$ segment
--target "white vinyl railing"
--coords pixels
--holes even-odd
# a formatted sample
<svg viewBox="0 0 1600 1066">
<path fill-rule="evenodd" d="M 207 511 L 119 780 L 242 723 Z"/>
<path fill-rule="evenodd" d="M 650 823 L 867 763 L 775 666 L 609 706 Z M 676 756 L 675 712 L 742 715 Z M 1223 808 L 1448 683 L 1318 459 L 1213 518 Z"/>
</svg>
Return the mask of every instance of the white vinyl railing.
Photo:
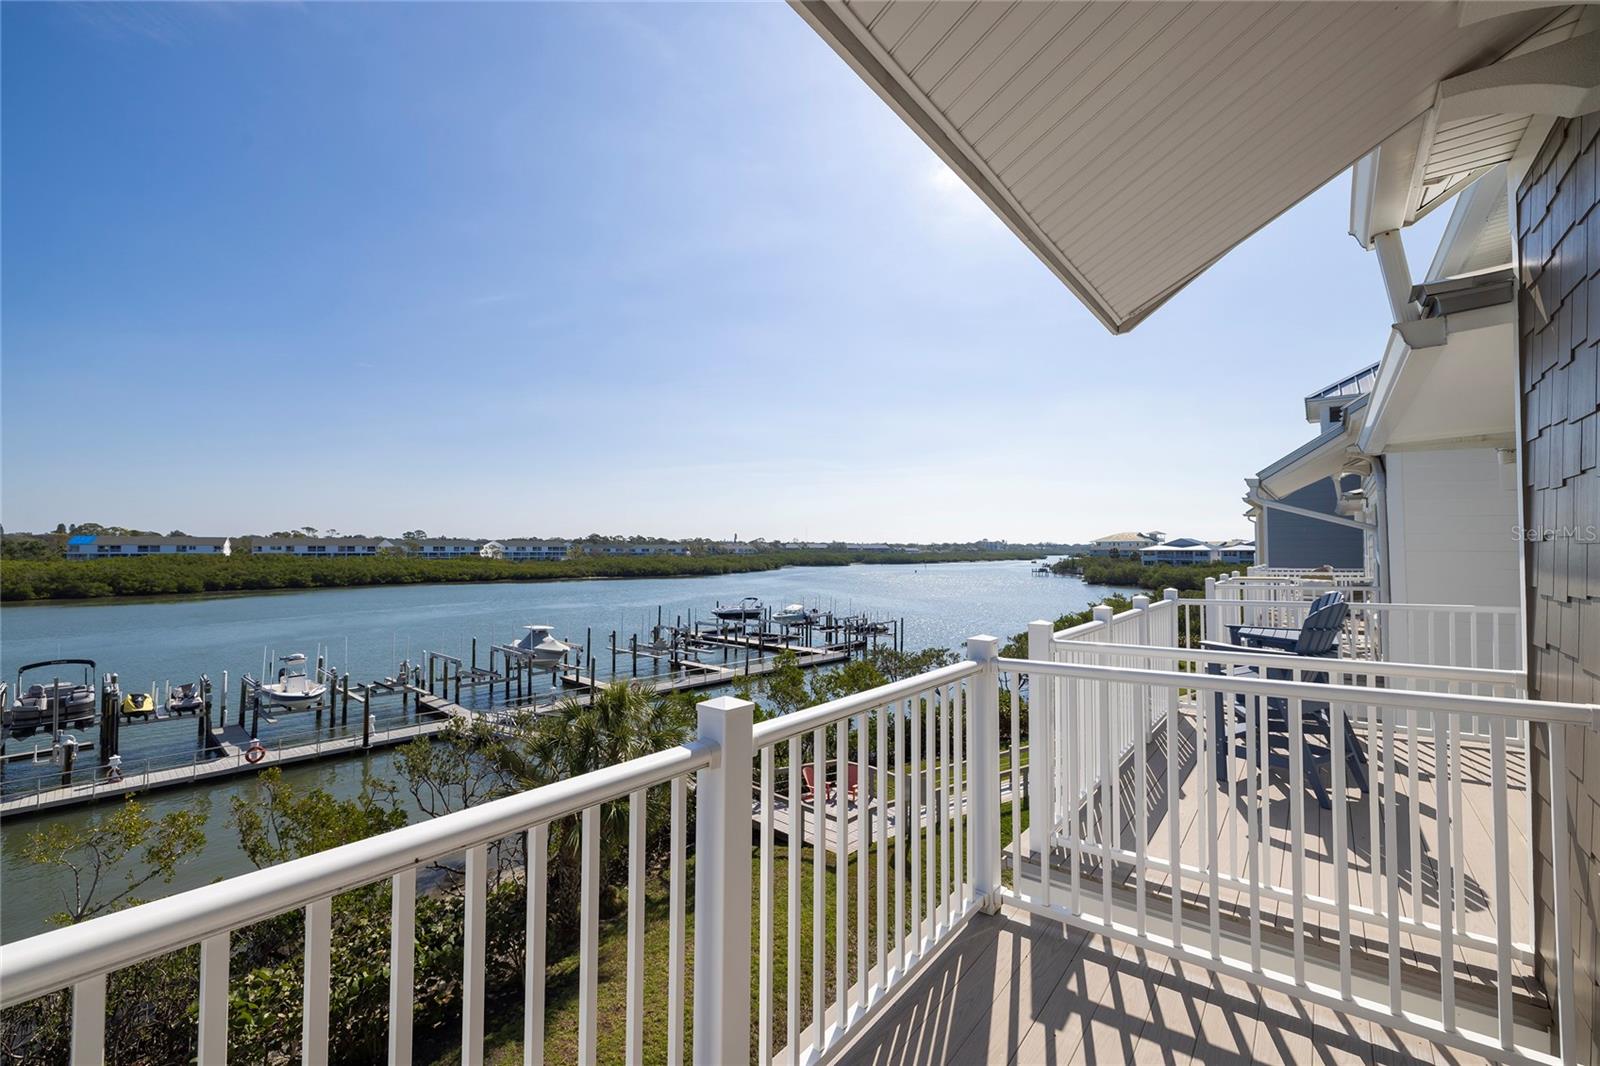
<svg viewBox="0 0 1600 1066">
<path fill-rule="evenodd" d="M 1287 581 L 1327 582 L 1339 585 L 1375 585 L 1374 576 L 1363 569 L 1349 568 L 1298 568 L 1251 565 L 1246 570 L 1244 577 L 1248 578 Z"/>
<path fill-rule="evenodd" d="M 1342 658 L 1423 663 L 1493 669 L 1521 669 L 1522 659 L 1520 615 L 1517 607 L 1392 603 L 1370 600 L 1350 600 L 1337 654 Z M 1330 589 L 1294 589 L 1294 595 L 1272 596 L 1247 583 L 1207 579 L 1204 598 L 1181 599 L 1179 630 L 1186 645 L 1196 640 L 1230 642 L 1230 626 L 1300 627 L 1315 596 Z"/>
<path fill-rule="evenodd" d="M 974 912 L 972 857 L 965 814 L 973 780 L 998 781 L 998 765 L 984 756 L 997 756 L 997 741 L 983 748 L 972 732 L 975 712 L 971 682 L 983 669 L 969 661 L 761 723 L 752 738 L 759 760 L 759 900 L 776 899 L 775 819 L 780 813 L 788 845 L 784 862 L 787 908 L 759 907 L 757 1061 L 807 1063 L 833 1056 Z M 814 925 L 809 963 L 809 1012 L 803 1004 L 807 965 L 800 933 L 802 900 L 809 887 Z M 777 968 L 785 978 L 785 1048 L 774 1059 Z M 834 922 L 826 929 L 825 870 L 831 854 L 834 872 Z M 786 922 L 786 954 L 775 958 L 773 923 Z M 811 885 L 803 885 L 803 852 L 810 855 Z M 751 944 L 739 946 L 747 973 Z"/>
<path fill-rule="evenodd" d="M 1035 622 L 1029 627 L 1028 652 L 1030 658 L 1061 662 L 1101 662 L 1110 646 L 1174 649 L 1178 644 L 1179 612 L 1175 594 L 1152 603 L 1146 595 L 1134 596 L 1132 609 L 1116 615 L 1108 605 L 1095 606 L 1090 622 L 1055 632 L 1047 622 Z M 1114 759 L 1119 759 L 1136 745 L 1144 743 L 1167 708 L 1136 698 L 1131 692 L 1116 692 L 1102 713 L 1086 718 L 1080 725 L 1087 733 L 1074 748 L 1078 761 L 1074 778 L 1087 788 L 1100 784 L 1102 770 L 1097 755 L 1101 748 L 1101 731 L 1105 732 Z M 1175 668 L 1175 662 L 1168 656 L 1145 651 L 1115 656 L 1121 665 Z M 1051 736 L 1057 760 L 1066 757 L 1067 749 L 1059 736 Z"/>
<path fill-rule="evenodd" d="M 971 638 L 967 661 L 753 726 L 750 702 L 723 697 L 700 704 L 698 740 L 606 769 L 0 947 L 0 1007 L 70 987 L 74 1062 L 101 1063 L 106 1043 L 107 975 L 148 958 L 199 944 L 198 1061 L 207 1066 L 227 1060 L 230 935 L 253 922 L 305 910 L 303 1062 L 328 1061 L 333 897 L 384 880 L 392 884 L 389 1062 L 410 1063 L 418 867 L 442 861 L 465 870 L 461 1062 L 484 1062 L 487 848 L 506 838 L 525 838 L 528 856 L 524 1061 L 542 1062 L 545 1023 L 546 859 L 553 820 L 580 822 L 577 1050 L 580 1063 L 598 1062 L 602 804 L 628 803 L 625 1055 L 631 1063 L 644 1059 L 646 803 L 654 788 L 670 790 L 670 943 L 665 994 L 668 1062 L 808 1064 L 836 1059 L 975 914 L 1008 903 L 1310 1001 L 1508 1062 L 1574 1062 L 1572 958 L 1560 954 L 1551 993 L 1556 1035 L 1518 1021 L 1512 991 L 1533 950 L 1511 919 L 1518 841 L 1507 781 L 1532 794 L 1528 768 L 1507 749 L 1508 728 L 1600 727 L 1600 708 L 1398 685 L 1506 689 L 1511 674 L 1433 664 L 1369 664 L 1178 647 L 1179 604 L 1166 599 L 1056 635 L 1046 623 L 1030 627 L 1030 659 L 1000 659 L 994 637 Z M 1564 774 L 1550 781 L 1552 883 L 1568 884 L 1570 819 Z M 1570 892 L 1551 892 L 1557 944 L 1571 940 Z M 694 916 L 692 1040 L 686 1032 L 688 915 Z M 1247 667 L 1329 676 L 1327 684 L 1232 673 Z M 1008 692 L 1009 764 L 1002 770 L 1001 688 Z M 1346 761 L 1352 736 L 1364 755 L 1364 789 Z M 1325 772 L 1331 815 L 1307 797 Z M 1013 834 L 1003 862 L 1000 814 L 1009 802 Z M 1469 738 L 1460 723 L 1487 721 L 1487 743 Z M 693 903 L 686 900 L 693 803 Z M 1249 710 L 1279 708 L 1278 726 Z M 1021 788 L 1023 740 L 1032 786 Z M 1326 721 L 1320 745 L 1305 742 Z"/>
<path fill-rule="evenodd" d="M 655 787 L 671 788 L 674 951 L 670 958 L 669 989 L 682 1015 L 686 808 L 690 775 L 699 774 L 696 830 L 701 841 L 742 832 L 740 855 L 748 845 L 749 812 L 740 805 L 731 828 L 704 798 L 721 780 L 727 745 L 718 741 L 742 720 L 748 744 L 750 704 L 724 700 L 701 704 L 702 739 L 599 771 L 423 822 L 0 947 L 0 1008 L 64 988 L 72 989 L 72 1062 L 97 1065 L 104 1059 L 107 977 L 112 972 L 153 957 L 199 943 L 198 1061 L 205 1066 L 227 1061 L 230 934 L 253 923 L 298 909 L 305 911 L 302 1062 L 318 1066 L 328 1061 L 332 902 L 335 895 L 385 880 L 392 882 L 391 979 L 389 1006 L 389 1061 L 411 1062 L 417 869 L 436 861 L 460 861 L 465 877 L 464 969 L 462 975 L 462 1063 L 482 1064 L 484 1051 L 487 848 L 506 838 L 525 834 L 529 861 L 526 1030 L 531 1061 L 540 1062 L 543 1048 L 546 862 L 550 822 L 575 815 L 581 818 L 580 1007 L 578 1042 L 581 1061 L 595 1063 L 600 859 L 600 804 L 628 800 L 631 826 L 642 827 L 646 792 Z M 733 926 L 750 924 L 748 897 L 743 912 L 727 900 L 715 866 L 702 860 L 696 881 L 696 915 L 718 914 Z M 643 893 L 629 893 L 630 1028 L 642 1020 L 633 972 Z M 717 920 L 696 923 L 696 972 L 717 956 L 701 940 L 723 931 Z M 629 869 L 643 869 L 642 831 L 630 833 Z M 714 1031 L 700 1043 L 701 1009 L 697 1001 L 696 1047 L 718 1048 Z M 707 1009 L 704 1024 L 714 1030 L 723 1023 Z M 748 1053 L 748 1030 L 739 1041 L 739 1054 Z M 738 861 L 727 879 L 737 882 Z"/>
<path fill-rule="evenodd" d="M 1597 707 L 1383 687 L 1391 681 L 1444 681 L 1449 670 L 1425 664 L 1374 664 L 1361 685 L 1346 671 L 1340 684 L 1234 676 L 1225 669 L 1241 665 L 1303 673 L 1335 673 L 1338 663 L 1242 651 L 1216 653 L 1062 640 L 1053 659 L 998 660 L 1002 682 L 1031 692 L 1025 708 L 1012 703 L 1011 735 L 1028 734 L 1038 756 L 1030 765 L 1031 822 L 1049 833 L 1013 826 L 1008 902 L 1318 1003 L 1505 1062 L 1573 1062 L 1571 953 L 1562 954 L 1550 998 L 1558 1025 L 1554 1038 L 1516 1021 L 1513 967 L 1532 960 L 1532 946 L 1512 926 L 1513 880 L 1528 876 L 1516 849 L 1530 847 L 1509 808 L 1508 728 L 1600 727 Z M 1155 743 L 1118 751 L 1116 734 L 1102 725 L 1130 702 L 1158 725 Z M 1569 817 L 1562 782 L 1552 784 L 1554 884 L 1567 885 Z M 1462 800 L 1462 762 L 1469 751 L 1482 809 L 1469 811 Z M 1325 769 L 1332 815 L 1319 815 L 1309 785 Z M 1143 669 L 1109 661 L 1158 657 L 1162 653 L 1186 669 Z M 1471 984 L 1478 1000 L 1487 986 L 1491 1006 L 1469 1011 L 1457 1005 L 1457 990 Z M 1470 746 L 1461 727 L 1465 721 L 1487 721 L 1488 744 Z M 1482 671 L 1462 683 L 1503 688 L 1513 677 Z M 1353 786 L 1352 740 L 1363 749 L 1364 789 Z M 1307 745 L 1318 708 L 1327 716 L 1323 745 Z M 1557 899 L 1556 930 L 1570 929 L 1570 899 Z M 1101 662 L 1060 661 L 1063 649 Z M 1307 764 L 1317 750 L 1325 751 L 1325 768 Z M 1280 725 L 1265 724 L 1275 701 Z M 1532 794 L 1523 765 L 1521 795 Z M 1183 696 L 1191 713 L 1174 713 Z"/>
</svg>

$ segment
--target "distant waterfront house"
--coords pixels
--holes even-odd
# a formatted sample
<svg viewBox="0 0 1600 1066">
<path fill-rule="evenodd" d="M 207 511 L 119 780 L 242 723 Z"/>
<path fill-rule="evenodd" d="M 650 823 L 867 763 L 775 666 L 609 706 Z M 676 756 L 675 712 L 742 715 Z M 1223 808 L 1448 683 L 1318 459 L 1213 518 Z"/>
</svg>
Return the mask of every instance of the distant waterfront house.
<svg viewBox="0 0 1600 1066">
<path fill-rule="evenodd" d="M 1199 565 L 1216 563 L 1250 565 L 1255 562 L 1255 542 L 1238 539 L 1218 541 L 1205 541 L 1180 536 L 1139 550 L 1138 557 L 1143 565 Z"/>
<path fill-rule="evenodd" d="M 1136 557 L 1142 549 L 1156 546 L 1158 538 L 1146 534 L 1130 531 L 1111 534 L 1098 538 L 1090 543 L 1088 554 L 1100 557 Z"/>
<path fill-rule="evenodd" d="M 517 539 L 508 538 L 501 540 L 491 540 L 481 546 L 478 553 L 484 557 L 516 562 L 535 561 L 560 561 L 566 559 L 571 549 L 570 542 L 563 540 Z"/>
<path fill-rule="evenodd" d="M 226 537 L 158 536 L 122 536 L 107 534 L 71 536 L 66 546 L 66 558 L 72 560 L 158 555 L 231 555 L 231 539 Z"/>
<path fill-rule="evenodd" d="M 445 538 L 427 538 L 419 541 L 412 553 L 418 557 L 428 559 L 453 559 L 478 557 L 485 542 L 476 540 Z"/>
<path fill-rule="evenodd" d="M 1256 561 L 1256 545 L 1253 541 L 1235 540 L 1229 540 L 1216 546 L 1216 562 L 1225 564 L 1254 565 Z"/>
<path fill-rule="evenodd" d="M 761 549 L 750 542 L 727 541 L 725 542 L 717 542 L 714 546 L 714 550 L 720 554 L 747 555 L 757 554 Z"/>
<path fill-rule="evenodd" d="M 1200 565 L 1217 561 L 1217 548 L 1210 543 L 1192 538 L 1179 537 L 1138 550 L 1137 556 L 1141 563 L 1147 565 Z"/>
<path fill-rule="evenodd" d="M 382 551 L 397 546 L 387 538 L 355 537 L 331 538 L 296 537 L 260 537 L 253 540 L 252 553 L 258 555 L 278 555 L 325 558 L 371 557 Z"/>
</svg>

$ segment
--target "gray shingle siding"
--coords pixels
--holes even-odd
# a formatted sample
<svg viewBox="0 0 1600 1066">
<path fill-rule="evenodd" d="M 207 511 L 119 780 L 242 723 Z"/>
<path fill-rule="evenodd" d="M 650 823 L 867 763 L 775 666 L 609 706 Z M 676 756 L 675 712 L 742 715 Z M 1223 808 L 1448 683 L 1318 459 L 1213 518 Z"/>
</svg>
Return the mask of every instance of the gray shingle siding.
<svg viewBox="0 0 1600 1066">
<path fill-rule="evenodd" d="M 1362 532 L 1353 528 L 1273 509 L 1269 511 L 1266 523 L 1266 543 L 1263 557 L 1272 567 L 1319 567 L 1325 565 L 1341 569 L 1361 569 L 1364 564 Z M 1322 479 L 1291 494 L 1282 501 L 1295 506 L 1333 515 L 1336 497 L 1330 480 Z"/>
<path fill-rule="evenodd" d="M 1600 244 L 1600 116 L 1599 112 L 1556 124 L 1517 193 L 1516 231 L 1527 281 L 1520 294 L 1519 315 L 1524 464 L 1523 519 L 1529 529 L 1552 531 L 1547 538 L 1528 542 L 1526 556 L 1530 691 L 1536 699 L 1600 703 L 1600 544 L 1593 535 L 1600 523 Z M 1558 950 L 1574 952 L 1578 1060 L 1600 1063 L 1600 784 L 1600 732 L 1570 726 L 1548 738 L 1539 730 L 1534 742 L 1536 939 L 1541 975 L 1549 988 Z M 1549 786 L 1552 773 L 1566 774 L 1574 825 L 1569 882 L 1551 883 Z M 1556 893 L 1568 894 L 1574 929 L 1568 944 L 1555 943 L 1552 903 Z"/>
</svg>

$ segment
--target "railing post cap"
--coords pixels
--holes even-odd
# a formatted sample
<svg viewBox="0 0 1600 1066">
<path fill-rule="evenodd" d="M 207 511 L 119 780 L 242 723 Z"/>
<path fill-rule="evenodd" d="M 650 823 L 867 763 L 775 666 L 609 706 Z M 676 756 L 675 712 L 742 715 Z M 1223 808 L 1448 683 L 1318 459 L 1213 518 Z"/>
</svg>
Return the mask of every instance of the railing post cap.
<svg viewBox="0 0 1600 1066">
<path fill-rule="evenodd" d="M 1095 620 L 1108 620 L 1113 617 L 1114 613 L 1113 609 L 1110 605 L 1104 604 L 1097 604 L 1092 607 L 1092 615 Z"/>
<path fill-rule="evenodd" d="M 1180 599 L 1179 591 L 1175 588 L 1169 587 L 1163 590 L 1163 599 L 1170 601 Z"/>
<path fill-rule="evenodd" d="M 966 641 L 966 650 L 968 661 L 987 662 L 998 657 L 999 643 L 998 638 L 985 634 L 970 636 Z"/>
<path fill-rule="evenodd" d="M 1150 596 L 1143 594 L 1139 594 L 1132 597 L 1131 602 L 1135 608 L 1144 608 L 1148 607 L 1151 601 Z"/>
<path fill-rule="evenodd" d="M 731 714 L 754 709 L 754 704 L 751 700 L 725 695 L 701 701 L 697 704 L 697 708 L 702 711 L 708 711 L 723 714 Z"/>
</svg>

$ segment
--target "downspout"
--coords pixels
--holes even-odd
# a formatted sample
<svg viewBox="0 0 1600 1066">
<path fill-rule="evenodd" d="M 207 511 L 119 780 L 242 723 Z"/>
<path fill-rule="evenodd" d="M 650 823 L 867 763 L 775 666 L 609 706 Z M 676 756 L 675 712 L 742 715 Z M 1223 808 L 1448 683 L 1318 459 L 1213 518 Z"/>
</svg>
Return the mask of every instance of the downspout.
<svg viewBox="0 0 1600 1066">
<path fill-rule="evenodd" d="M 1377 564 L 1378 591 L 1381 602 L 1392 602 L 1390 594 L 1390 549 L 1387 519 L 1387 489 L 1385 464 L 1382 455 L 1371 455 L 1373 485 L 1375 490 L 1374 516 Z"/>
<path fill-rule="evenodd" d="M 1390 305 L 1394 323 L 1416 321 L 1420 316 L 1420 309 L 1411 296 L 1413 284 L 1402 239 L 1398 230 L 1389 230 L 1373 236 L 1373 245 Z"/>
</svg>

